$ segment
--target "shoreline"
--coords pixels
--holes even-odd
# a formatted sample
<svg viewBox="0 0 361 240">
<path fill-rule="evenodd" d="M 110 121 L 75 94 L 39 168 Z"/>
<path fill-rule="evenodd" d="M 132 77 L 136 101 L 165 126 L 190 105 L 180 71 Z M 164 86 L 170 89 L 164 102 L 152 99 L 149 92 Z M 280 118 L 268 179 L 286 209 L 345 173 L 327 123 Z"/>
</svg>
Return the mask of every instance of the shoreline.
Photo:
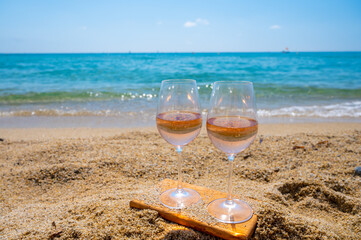
<svg viewBox="0 0 361 240">
<path fill-rule="evenodd" d="M 94 129 L 101 128 L 127 129 L 136 128 L 150 128 L 155 126 L 155 114 L 143 116 L 136 114 L 124 117 L 110 116 L 30 116 L 22 117 L 18 116 L 6 117 L 0 117 L 0 129 L 10 129 L 14 128 L 18 129 L 25 128 L 23 129 L 40 128 L 54 129 L 61 128 L 90 128 Z M 258 117 L 258 121 L 260 125 L 281 124 L 311 124 L 331 124 L 338 123 L 346 125 L 352 124 L 356 125 L 361 124 L 361 118 L 349 118 L 345 117 L 341 118 L 322 118 L 300 117 Z M 203 113 L 203 125 L 206 125 L 206 114 Z"/>
<path fill-rule="evenodd" d="M 158 133 L 156 126 L 150 126 L 148 127 L 139 127 L 107 128 L 92 128 L 86 127 L 64 128 L 0 128 L 0 138 L 9 139 L 13 141 L 22 140 L 39 140 L 75 138 L 107 137 L 111 137 L 132 132 L 153 133 Z M 258 135 L 271 136 L 285 136 L 299 134 L 303 133 L 308 134 L 323 134 L 336 135 L 354 131 L 354 130 L 361 131 L 361 123 L 345 122 L 329 122 L 325 123 L 315 122 L 309 123 L 275 123 L 259 124 Z M 207 135 L 204 124 L 200 135 Z"/>
</svg>

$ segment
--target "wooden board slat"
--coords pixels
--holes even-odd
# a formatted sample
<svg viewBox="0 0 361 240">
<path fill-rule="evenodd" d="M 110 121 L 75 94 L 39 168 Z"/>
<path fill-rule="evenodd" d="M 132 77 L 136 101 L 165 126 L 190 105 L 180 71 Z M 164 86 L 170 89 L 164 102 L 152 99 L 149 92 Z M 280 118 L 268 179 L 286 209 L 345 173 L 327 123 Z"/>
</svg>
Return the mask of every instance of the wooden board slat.
<svg viewBox="0 0 361 240">
<path fill-rule="evenodd" d="M 156 211 L 165 219 L 194 229 L 203 232 L 219 237 L 226 239 L 244 240 L 249 239 L 252 235 L 256 227 L 257 220 L 257 216 L 254 214 L 252 218 L 246 222 L 237 224 L 230 224 L 218 223 L 214 225 L 209 224 L 196 219 L 191 218 L 182 214 L 181 210 L 173 210 L 160 205 L 159 206 L 147 204 L 146 202 L 135 199 L 130 202 L 130 207 L 141 209 L 151 209 Z M 215 199 L 227 197 L 226 193 L 195 185 L 183 183 L 183 187 L 190 188 L 196 190 L 201 196 L 203 201 L 207 204 Z M 160 186 L 163 191 L 177 186 L 177 182 L 169 179 L 165 179 L 160 182 Z"/>
</svg>

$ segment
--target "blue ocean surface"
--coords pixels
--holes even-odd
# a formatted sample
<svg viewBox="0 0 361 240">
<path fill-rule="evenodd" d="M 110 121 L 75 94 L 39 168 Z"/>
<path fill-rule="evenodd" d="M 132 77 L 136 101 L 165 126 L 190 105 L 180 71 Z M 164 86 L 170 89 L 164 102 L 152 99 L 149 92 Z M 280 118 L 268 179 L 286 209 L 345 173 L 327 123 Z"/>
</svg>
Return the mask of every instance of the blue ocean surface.
<svg viewBox="0 0 361 240">
<path fill-rule="evenodd" d="M 125 123 L 130 121 L 150 125 L 154 120 L 160 83 L 163 79 L 195 79 L 198 85 L 202 108 L 207 109 L 213 81 L 230 80 L 250 81 L 254 83 L 258 109 L 259 119 L 286 118 L 298 119 L 315 118 L 320 120 L 335 119 L 352 119 L 360 122 L 361 112 L 361 52 L 300 52 L 298 53 L 141 53 L 97 54 L 0 54 L 0 118 L 33 117 L 105 117 L 120 119 Z"/>
</svg>

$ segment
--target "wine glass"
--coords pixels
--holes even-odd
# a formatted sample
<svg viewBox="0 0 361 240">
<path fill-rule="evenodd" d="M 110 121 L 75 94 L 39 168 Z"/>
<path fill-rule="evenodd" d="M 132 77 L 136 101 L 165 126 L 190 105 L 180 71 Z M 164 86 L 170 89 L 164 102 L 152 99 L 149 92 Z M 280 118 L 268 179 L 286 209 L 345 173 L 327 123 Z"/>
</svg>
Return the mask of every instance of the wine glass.
<svg viewBox="0 0 361 240">
<path fill-rule="evenodd" d="M 208 204 L 207 209 L 210 214 L 218 220 L 225 223 L 240 223 L 249 220 L 253 215 L 253 211 L 247 203 L 241 200 L 232 198 L 232 178 L 233 162 L 235 155 L 248 147 L 255 139 L 258 129 L 258 125 L 255 100 L 253 85 L 251 82 L 229 81 L 214 82 L 207 119 L 207 130 L 209 138 L 217 148 L 226 153 L 229 161 L 228 176 L 228 191 L 227 198 L 216 199 Z"/>
<path fill-rule="evenodd" d="M 172 80 L 166 80 L 162 81 L 159 97 L 156 120 L 158 130 L 161 136 L 169 143 L 176 147 L 178 158 L 178 183 L 176 188 L 167 190 L 160 195 L 160 202 L 168 208 L 179 209 L 189 206 L 200 201 L 200 196 L 198 192 L 192 189 L 184 188 L 182 186 L 182 176 L 181 172 L 182 164 L 182 157 L 181 155 L 183 147 L 192 141 L 200 132 L 202 124 L 202 118 L 201 111 L 198 99 L 198 90 L 195 80 L 185 79 L 176 79 Z"/>
</svg>

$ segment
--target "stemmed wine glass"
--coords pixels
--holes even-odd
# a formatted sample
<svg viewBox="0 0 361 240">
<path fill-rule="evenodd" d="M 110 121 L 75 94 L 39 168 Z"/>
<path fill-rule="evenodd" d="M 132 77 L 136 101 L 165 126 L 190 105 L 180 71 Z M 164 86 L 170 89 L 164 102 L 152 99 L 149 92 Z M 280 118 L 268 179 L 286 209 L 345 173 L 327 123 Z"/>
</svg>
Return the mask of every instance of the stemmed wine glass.
<svg viewBox="0 0 361 240">
<path fill-rule="evenodd" d="M 227 198 L 216 199 L 208 204 L 207 209 L 210 214 L 218 220 L 225 223 L 240 223 L 249 220 L 253 215 L 253 211 L 247 203 L 241 200 L 232 198 L 232 180 L 233 162 L 236 154 L 247 148 L 255 139 L 258 129 L 258 125 L 255 100 L 253 85 L 251 82 L 229 81 L 214 82 L 207 119 L 207 130 L 209 138 L 215 146 L 226 154 L 229 160 L 228 189 Z"/>
<path fill-rule="evenodd" d="M 181 155 L 183 147 L 192 141 L 200 132 L 202 124 L 202 120 L 201 111 L 198 98 L 198 90 L 195 80 L 185 79 L 176 79 L 174 80 L 166 80 L 162 81 L 159 97 L 156 120 L 158 130 L 161 136 L 169 143 L 176 147 L 176 150 L 178 154 L 178 181 L 177 188 L 167 190 L 160 195 L 160 202 L 167 207 L 175 209 L 180 209 L 196 203 L 200 200 L 200 196 L 198 192 L 192 189 L 184 188 L 182 186 L 182 176 L 181 172 L 182 164 L 182 157 Z"/>
</svg>

